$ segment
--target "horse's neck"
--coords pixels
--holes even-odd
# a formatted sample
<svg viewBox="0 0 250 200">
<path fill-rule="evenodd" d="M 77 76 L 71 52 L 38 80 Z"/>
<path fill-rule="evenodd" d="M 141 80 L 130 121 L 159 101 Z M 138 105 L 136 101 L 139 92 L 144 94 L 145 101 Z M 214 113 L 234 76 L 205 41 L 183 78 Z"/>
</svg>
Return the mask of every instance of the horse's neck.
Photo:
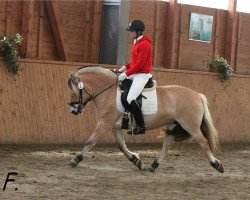
<svg viewBox="0 0 250 200">
<path fill-rule="evenodd" d="M 117 77 L 112 75 L 113 74 L 108 74 L 92 71 L 94 72 L 90 72 L 84 73 L 82 74 L 80 80 L 81 78 L 83 82 L 86 86 L 88 88 L 95 93 L 93 94 L 96 95 L 100 92 L 106 89 L 111 86 L 117 82 Z"/>
<path fill-rule="evenodd" d="M 96 106 L 97 117 L 100 117 L 104 115 L 107 111 L 107 110 L 112 112 L 113 113 L 114 113 L 112 109 L 114 109 L 113 107 L 115 100 L 117 84 L 117 77 L 115 76 L 97 73 L 98 74 L 85 74 L 84 81 L 86 81 L 86 85 L 93 93 L 92 95 L 96 97 L 94 100 L 95 108 Z"/>
<path fill-rule="evenodd" d="M 86 74 L 86 77 L 85 75 L 84 80 L 86 80 L 86 84 L 88 81 L 88 84 L 95 87 L 99 87 L 104 88 L 102 87 L 107 87 L 112 84 L 115 83 L 116 79 L 112 77 L 106 76 L 100 74 L 92 75 L 93 76 Z"/>
</svg>

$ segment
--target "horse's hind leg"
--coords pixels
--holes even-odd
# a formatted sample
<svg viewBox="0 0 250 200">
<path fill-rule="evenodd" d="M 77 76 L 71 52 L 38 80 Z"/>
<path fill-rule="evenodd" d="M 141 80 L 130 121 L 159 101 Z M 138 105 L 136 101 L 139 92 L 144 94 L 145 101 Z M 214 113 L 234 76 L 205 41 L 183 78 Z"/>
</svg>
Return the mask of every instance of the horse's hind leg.
<svg viewBox="0 0 250 200">
<path fill-rule="evenodd" d="M 223 166 L 222 165 L 220 161 L 214 157 L 211 151 L 208 140 L 207 139 L 202 133 L 200 129 L 200 126 L 197 126 L 194 124 L 187 126 L 187 124 L 183 123 L 181 123 L 182 127 L 187 131 L 200 146 L 204 151 L 208 159 L 211 166 L 212 166 L 218 171 L 222 173 L 224 172 Z M 193 128 L 194 127 L 198 127 L 197 128 Z M 191 128 L 189 127 L 193 127 Z"/>
<path fill-rule="evenodd" d="M 208 141 L 203 135 L 201 131 L 200 130 L 198 131 L 194 134 L 192 134 L 193 137 L 195 141 L 199 144 L 206 154 L 210 164 L 212 166 L 218 171 L 222 173 L 224 172 L 223 166 L 222 165 L 220 161 L 214 157 L 211 151 Z"/>
<path fill-rule="evenodd" d="M 151 172 L 154 172 L 157 167 L 158 167 L 160 163 L 163 159 L 165 156 L 168 149 L 174 144 L 175 138 L 173 135 L 166 135 L 164 139 L 163 145 L 161 150 L 158 154 L 156 158 L 151 165 L 150 165 L 145 169 Z"/>
<path fill-rule="evenodd" d="M 113 130 L 113 132 L 115 136 L 118 143 L 119 148 L 125 155 L 128 159 L 129 160 L 137 167 L 140 169 L 142 169 L 143 168 L 142 163 L 140 159 L 138 154 L 136 153 L 134 153 L 128 150 L 125 143 L 123 132 L 122 132 L 121 128 L 117 127 L 116 126 Z"/>
</svg>

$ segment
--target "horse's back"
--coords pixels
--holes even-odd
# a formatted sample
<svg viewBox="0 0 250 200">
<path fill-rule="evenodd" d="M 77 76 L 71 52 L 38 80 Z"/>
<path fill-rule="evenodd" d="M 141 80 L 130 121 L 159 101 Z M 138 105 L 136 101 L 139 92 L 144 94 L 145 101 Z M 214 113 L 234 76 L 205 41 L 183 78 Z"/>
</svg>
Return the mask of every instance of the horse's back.
<svg viewBox="0 0 250 200">
<path fill-rule="evenodd" d="M 165 85 L 163 86 L 158 86 L 157 89 L 157 96 L 161 98 L 162 96 L 166 98 L 169 98 L 175 101 L 178 99 L 179 100 L 186 100 L 184 101 L 199 99 L 200 101 L 200 94 L 196 91 L 189 88 L 177 85 Z"/>
<path fill-rule="evenodd" d="M 166 85 L 164 86 L 158 86 L 157 89 L 157 93 L 158 101 L 160 104 L 159 106 L 163 108 L 164 110 L 164 108 L 172 113 L 180 112 L 180 113 L 184 111 L 188 112 L 192 112 L 192 110 L 199 110 L 203 109 L 201 98 L 200 94 L 194 90 L 193 90 L 189 88 L 177 85 Z"/>
<path fill-rule="evenodd" d="M 178 92 L 183 92 L 187 93 L 185 92 L 189 93 L 198 94 L 198 92 L 194 90 L 183 86 L 177 85 L 162 85 L 164 86 L 159 86 L 156 88 L 161 89 L 168 91 L 169 92 L 173 91 Z"/>
</svg>

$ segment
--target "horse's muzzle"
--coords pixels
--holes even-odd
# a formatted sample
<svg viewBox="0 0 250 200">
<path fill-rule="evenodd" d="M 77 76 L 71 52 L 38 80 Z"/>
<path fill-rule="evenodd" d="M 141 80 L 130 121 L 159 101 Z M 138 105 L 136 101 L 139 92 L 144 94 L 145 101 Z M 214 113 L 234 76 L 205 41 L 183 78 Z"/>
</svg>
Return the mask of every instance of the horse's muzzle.
<svg viewBox="0 0 250 200">
<path fill-rule="evenodd" d="M 68 104 L 70 107 L 70 112 L 75 115 L 77 115 L 81 113 L 83 111 L 84 107 L 82 103 L 76 102 L 72 102 Z"/>
</svg>

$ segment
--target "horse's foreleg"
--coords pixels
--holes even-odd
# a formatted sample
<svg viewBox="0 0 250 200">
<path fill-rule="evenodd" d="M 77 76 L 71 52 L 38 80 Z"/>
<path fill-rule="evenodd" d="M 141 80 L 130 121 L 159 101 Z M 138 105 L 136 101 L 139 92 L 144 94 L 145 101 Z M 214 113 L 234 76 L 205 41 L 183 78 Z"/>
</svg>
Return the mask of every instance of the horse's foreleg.
<svg viewBox="0 0 250 200">
<path fill-rule="evenodd" d="M 98 123 L 95 130 L 87 141 L 84 147 L 80 153 L 74 158 L 69 162 L 69 166 L 74 167 L 76 167 L 83 159 L 85 154 L 94 146 L 95 146 L 96 143 L 99 135 L 101 135 L 106 130 L 104 126 L 103 125 L 102 127 L 103 123 Z"/>
<path fill-rule="evenodd" d="M 150 165 L 145 169 L 151 172 L 154 172 L 157 167 L 158 167 L 160 163 L 163 159 L 165 156 L 168 149 L 174 144 L 175 138 L 173 135 L 166 135 L 164 139 L 162 148 L 160 152 L 158 154 L 156 158 L 151 165 Z"/>
<path fill-rule="evenodd" d="M 138 154 L 136 153 L 134 153 L 128 150 L 125 143 L 124 136 L 122 131 L 119 127 L 115 127 L 113 130 L 113 132 L 115 136 L 118 143 L 119 148 L 124 154 L 128 159 L 129 160 L 137 167 L 140 169 L 142 169 L 143 168 L 142 163 L 140 159 Z"/>
</svg>

